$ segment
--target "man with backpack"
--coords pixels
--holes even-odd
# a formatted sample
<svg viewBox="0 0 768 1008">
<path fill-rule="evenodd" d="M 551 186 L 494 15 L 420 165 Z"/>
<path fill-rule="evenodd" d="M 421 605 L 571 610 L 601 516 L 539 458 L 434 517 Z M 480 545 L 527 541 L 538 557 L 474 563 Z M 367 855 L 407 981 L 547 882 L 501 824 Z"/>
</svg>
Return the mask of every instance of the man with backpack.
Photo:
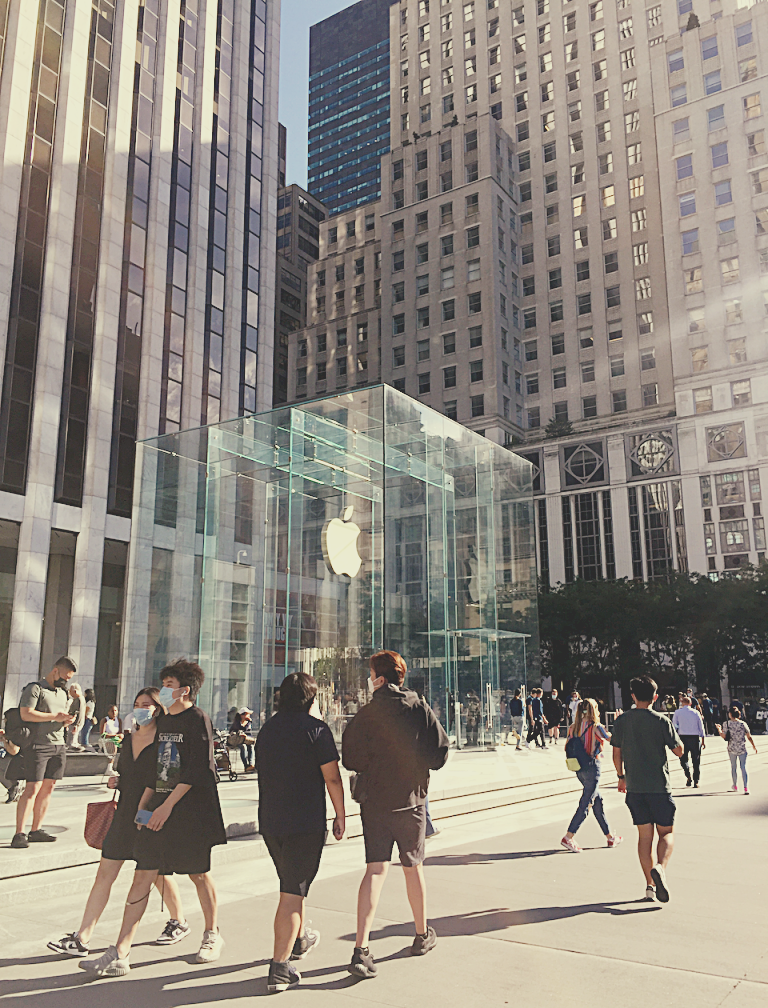
<svg viewBox="0 0 768 1008">
<path fill-rule="evenodd" d="M 11 736 L 11 741 L 16 741 L 21 746 L 24 763 L 24 778 L 27 784 L 18 802 L 16 820 L 16 831 L 10 846 L 17 849 L 27 848 L 31 842 L 54 842 L 57 838 L 41 829 L 56 782 L 63 778 L 66 762 L 65 728 L 75 719 L 69 714 L 70 699 L 66 685 L 76 672 L 76 666 L 70 658 L 65 656 L 58 659 L 51 671 L 40 681 L 28 684 L 23 690 L 19 704 L 20 719 L 26 732 L 18 741 Z M 25 833 L 25 823 L 32 806 L 32 827 L 29 833 Z"/>
<path fill-rule="evenodd" d="M 413 691 L 403 687 L 407 666 L 401 654 L 383 650 L 370 658 L 373 695 L 370 703 L 361 708 L 348 725 L 342 739 L 343 766 L 358 773 L 353 796 L 360 803 L 366 862 L 366 872 L 358 893 L 356 945 L 348 970 L 354 976 L 366 979 L 376 976 L 377 968 L 368 946 L 370 931 L 395 843 L 398 847 L 416 932 L 411 949 L 411 955 L 424 955 L 436 946 L 437 935 L 427 920 L 425 885 L 422 866 L 425 857 L 426 811 L 425 807 L 430 771 L 440 769 L 446 762 L 449 748 L 447 736 L 428 704 Z"/>
</svg>

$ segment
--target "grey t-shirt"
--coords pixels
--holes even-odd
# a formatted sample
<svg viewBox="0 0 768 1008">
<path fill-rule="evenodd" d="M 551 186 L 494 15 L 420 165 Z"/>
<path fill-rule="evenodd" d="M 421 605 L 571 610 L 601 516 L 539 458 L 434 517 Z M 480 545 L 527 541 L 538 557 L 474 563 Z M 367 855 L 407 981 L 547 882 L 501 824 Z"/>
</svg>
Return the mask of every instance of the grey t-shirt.
<svg viewBox="0 0 768 1008">
<path fill-rule="evenodd" d="M 669 775 L 667 750 L 683 745 L 669 718 L 650 709 L 633 708 L 620 715 L 615 721 L 611 735 L 611 743 L 614 748 L 621 748 L 627 791 L 635 793 L 662 793 L 671 791 Z"/>
<path fill-rule="evenodd" d="M 68 713 L 71 700 L 66 689 L 53 687 L 44 679 L 27 685 L 22 692 L 19 706 L 35 709 L 41 712 L 56 713 Z M 65 745 L 65 725 L 59 721 L 33 723 L 24 722 L 31 730 L 31 736 L 33 744 Z"/>
</svg>

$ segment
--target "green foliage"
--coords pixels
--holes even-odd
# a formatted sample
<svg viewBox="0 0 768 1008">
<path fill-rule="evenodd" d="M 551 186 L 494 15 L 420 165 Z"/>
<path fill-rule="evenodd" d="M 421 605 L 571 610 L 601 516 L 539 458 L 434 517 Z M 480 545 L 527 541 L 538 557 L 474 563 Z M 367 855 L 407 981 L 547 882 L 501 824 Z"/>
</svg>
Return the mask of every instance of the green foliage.
<svg viewBox="0 0 768 1008">
<path fill-rule="evenodd" d="M 569 436 L 574 433 L 573 426 L 569 420 L 565 420 L 550 418 L 545 428 L 545 434 L 548 439 L 552 439 L 556 438 Z"/>
<path fill-rule="evenodd" d="M 654 677 L 662 689 L 671 689 L 695 681 L 699 688 L 719 694 L 720 679 L 727 674 L 732 686 L 765 681 L 768 662 L 768 564 L 742 570 L 735 576 L 713 581 L 705 575 L 673 573 L 667 579 L 644 582 L 624 579 L 613 581 L 579 581 L 540 592 L 539 611 L 543 674 L 572 684 L 574 688 L 605 687 L 615 679 L 625 688 L 631 676 L 646 672 Z"/>
</svg>

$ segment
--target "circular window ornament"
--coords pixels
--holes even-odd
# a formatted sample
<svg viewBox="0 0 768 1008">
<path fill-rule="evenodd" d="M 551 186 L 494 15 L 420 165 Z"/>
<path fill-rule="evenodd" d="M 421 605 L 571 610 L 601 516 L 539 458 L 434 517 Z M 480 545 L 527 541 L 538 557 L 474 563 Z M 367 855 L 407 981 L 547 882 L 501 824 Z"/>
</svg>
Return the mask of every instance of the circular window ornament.
<svg viewBox="0 0 768 1008">
<path fill-rule="evenodd" d="M 604 460 L 592 449 L 586 445 L 580 445 L 570 456 L 564 466 L 567 472 L 576 480 L 581 483 L 586 483 L 594 476 Z"/>
<path fill-rule="evenodd" d="M 671 454 L 671 449 L 668 443 L 656 436 L 650 435 L 639 444 L 636 451 L 636 459 L 639 466 L 646 472 L 654 472 L 660 469 L 669 458 Z"/>
</svg>

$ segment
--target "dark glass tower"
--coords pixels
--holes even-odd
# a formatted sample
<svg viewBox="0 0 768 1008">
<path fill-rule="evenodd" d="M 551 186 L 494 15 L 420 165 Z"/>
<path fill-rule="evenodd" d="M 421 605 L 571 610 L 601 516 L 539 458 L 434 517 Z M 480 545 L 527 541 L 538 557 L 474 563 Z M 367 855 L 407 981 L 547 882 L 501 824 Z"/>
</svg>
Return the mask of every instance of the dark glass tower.
<svg viewBox="0 0 768 1008">
<path fill-rule="evenodd" d="M 380 158 L 389 151 L 390 96 L 389 89 L 389 0 L 363 0 L 313 26 L 310 31 L 308 191 L 325 205 L 330 214 L 341 212 L 378 198 L 380 191 Z"/>
</svg>

